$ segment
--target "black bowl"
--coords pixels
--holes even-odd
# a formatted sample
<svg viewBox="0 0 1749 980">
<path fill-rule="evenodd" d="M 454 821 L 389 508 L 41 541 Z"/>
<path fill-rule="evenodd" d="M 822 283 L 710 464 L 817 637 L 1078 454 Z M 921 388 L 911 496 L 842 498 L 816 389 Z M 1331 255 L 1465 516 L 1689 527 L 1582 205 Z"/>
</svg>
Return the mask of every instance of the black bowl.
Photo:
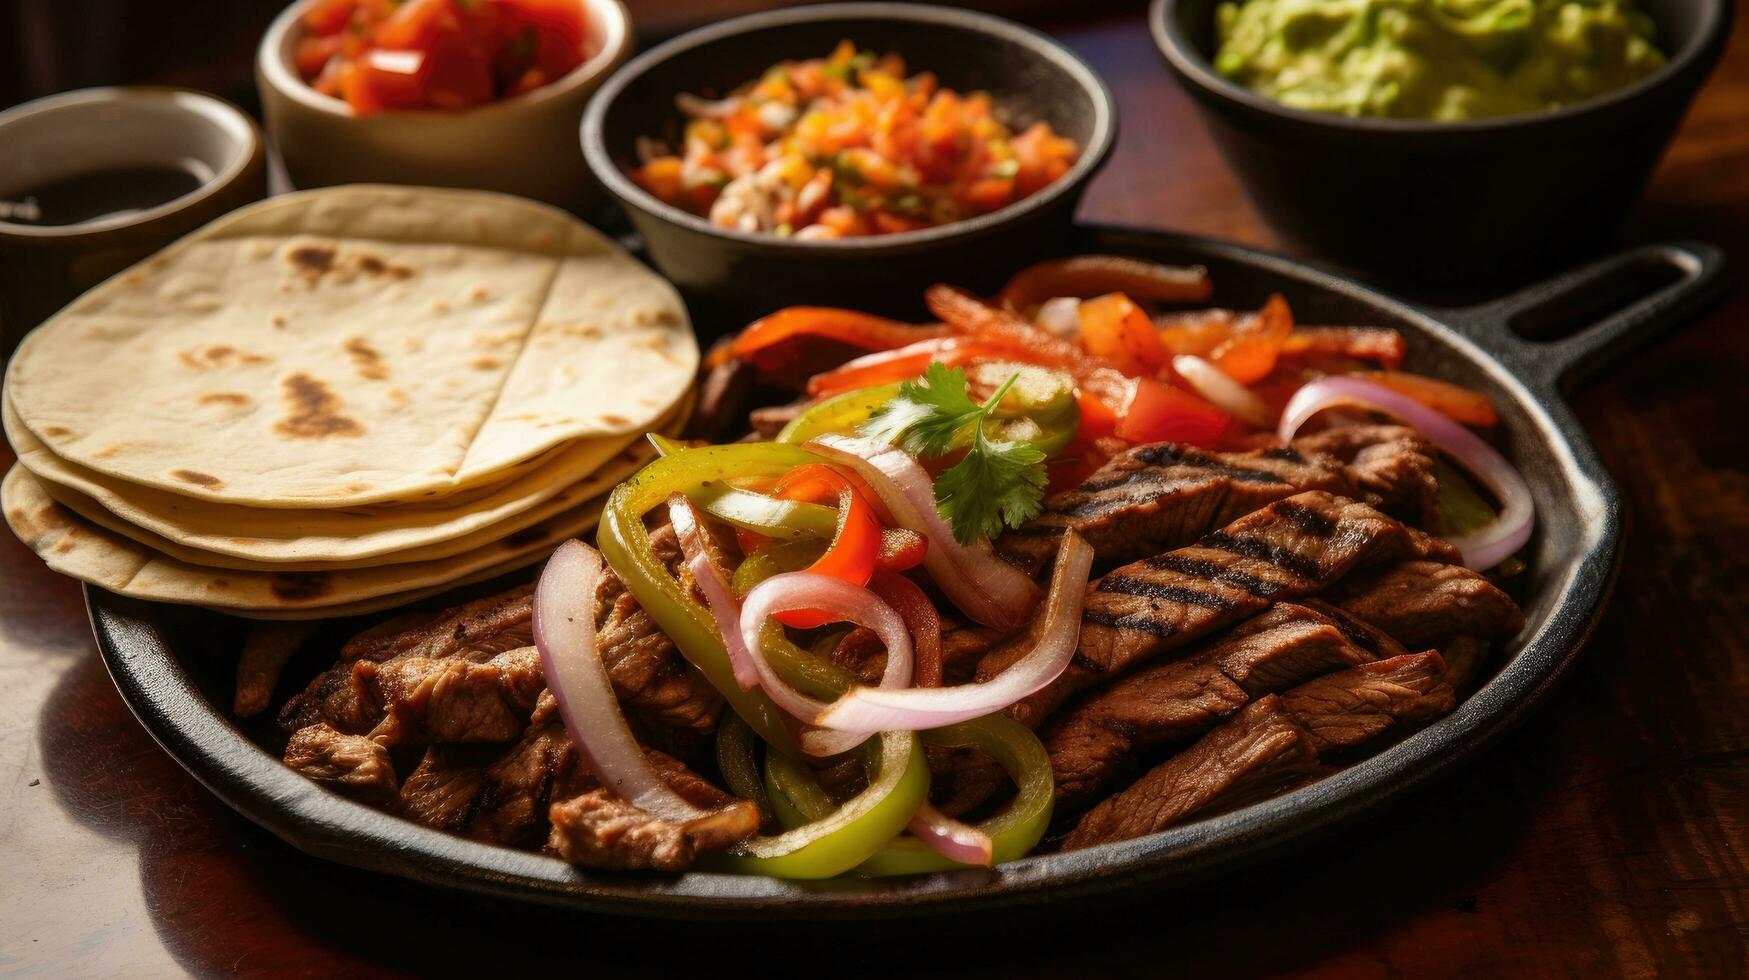
<svg viewBox="0 0 1749 980">
<path fill-rule="evenodd" d="M 1154 0 L 1149 16 L 1154 37 L 1174 73 L 1195 99 L 1213 136 L 1256 207 L 1290 247 L 1352 268 L 1369 277 L 1414 287 L 1484 290 L 1514 284 L 1604 247 L 1637 197 L 1701 83 L 1722 54 L 1732 20 L 1731 0 L 1639 0 L 1654 22 L 1669 63 L 1640 83 L 1561 110 L 1452 123 L 1362 119 L 1290 109 L 1222 77 L 1211 68 L 1218 0 Z"/>
<path fill-rule="evenodd" d="M 736 18 L 683 35 L 638 57 L 608 81 L 594 97 L 581 124 L 585 158 L 597 178 L 627 210 L 655 265 L 699 307 L 703 303 L 719 326 L 788 305 L 813 302 L 910 316 L 920 311 L 922 289 L 941 280 L 982 287 L 1068 233 L 1076 205 L 1088 181 L 1103 164 L 1115 139 L 1116 111 L 1111 94 L 1096 73 L 1078 57 L 1046 36 L 999 18 L 961 10 L 897 3 L 858 3 L 812 6 Z M 726 94 L 779 60 L 823 56 L 845 37 L 866 49 L 899 52 L 913 71 L 932 70 L 948 88 L 989 91 L 1008 124 L 1017 128 L 1042 120 L 1081 146 L 1081 156 L 1071 171 L 1045 189 L 1000 211 L 934 228 L 901 234 L 831 241 L 801 242 L 725 229 L 654 198 L 627 177 L 637 163 L 636 140 L 671 131 L 680 118 L 673 101 L 676 93 Z"/>
</svg>

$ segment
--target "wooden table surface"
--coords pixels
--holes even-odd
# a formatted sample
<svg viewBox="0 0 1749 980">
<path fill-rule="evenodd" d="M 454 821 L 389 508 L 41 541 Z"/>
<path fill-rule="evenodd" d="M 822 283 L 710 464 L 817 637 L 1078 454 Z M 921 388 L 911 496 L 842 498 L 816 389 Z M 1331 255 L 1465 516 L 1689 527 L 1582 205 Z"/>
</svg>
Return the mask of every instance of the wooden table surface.
<svg viewBox="0 0 1749 980">
<path fill-rule="evenodd" d="M 1749 627 L 1749 301 L 1742 295 L 1577 399 L 1577 410 L 1626 497 L 1626 549 L 1615 597 L 1579 665 L 1534 719 L 1456 776 L 1299 855 L 1192 894 L 1096 910 L 1060 909 L 1019 922 L 898 921 L 860 930 L 677 928 L 500 906 L 326 864 L 302 855 L 223 806 L 164 754 L 124 707 L 96 653 L 76 584 L 52 574 L 7 534 L 0 538 L 0 975 L 52 976 L 502 974 L 548 964 L 590 975 L 660 975 L 741 964 L 830 975 L 865 972 L 1056 975 L 1161 973 L 1219 977 L 1291 972 L 1313 975 L 1749 976 Z M 1272 236 L 1244 200 L 1150 43 L 1139 10 L 1053 29 L 1104 73 L 1121 102 L 1122 140 L 1083 207 L 1085 218 L 1173 228 L 1271 245 Z M 1712 240 L 1749 262 L 1749 42 L 1740 29 L 1625 233 L 1633 241 L 1679 236 Z"/>
</svg>

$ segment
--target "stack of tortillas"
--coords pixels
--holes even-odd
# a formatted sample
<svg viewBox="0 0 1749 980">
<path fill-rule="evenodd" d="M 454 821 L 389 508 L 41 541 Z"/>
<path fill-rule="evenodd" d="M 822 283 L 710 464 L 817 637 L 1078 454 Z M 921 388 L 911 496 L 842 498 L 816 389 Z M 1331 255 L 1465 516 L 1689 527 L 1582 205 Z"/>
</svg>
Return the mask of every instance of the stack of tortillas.
<svg viewBox="0 0 1749 980">
<path fill-rule="evenodd" d="M 118 593 L 266 618 L 315 618 L 382 609 L 541 560 L 561 541 L 593 528 L 607 493 L 652 456 L 643 434 L 677 429 L 685 420 L 699 354 L 683 306 L 672 288 L 609 241 L 562 212 L 514 198 L 473 192 L 358 186 L 283 196 L 232 214 L 100 286 L 39 327 L 16 351 L 6 377 L 3 423 L 20 462 L 4 479 L 4 510 L 14 532 L 56 570 Z"/>
</svg>

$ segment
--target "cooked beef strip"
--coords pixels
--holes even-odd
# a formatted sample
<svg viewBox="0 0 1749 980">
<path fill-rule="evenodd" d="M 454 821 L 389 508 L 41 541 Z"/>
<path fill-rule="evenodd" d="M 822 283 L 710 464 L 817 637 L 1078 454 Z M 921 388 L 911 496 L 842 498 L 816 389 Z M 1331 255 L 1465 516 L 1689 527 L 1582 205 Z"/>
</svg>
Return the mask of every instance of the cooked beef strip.
<svg viewBox="0 0 1749 980">
<path fill-rule="evenodd" d="M 1434 469 L 1436 451 L 1429 441 L 1412 427 L 1388 424 L 1338 426 L 1294 441 L 1293 445 L 1302 452 L 1326 454 L 1344 463 L 1360 489 L 1377 497 L 1376 506 L 1383 512 L 1422 528 L 1438 529 L 1438 484 Z"/>
<path fill-rule="evenodd" d="M 435 742 L 502 742 L 515 739 L 527 726 L 529 716 L 546 683 L 538 649 L 528 646 L 498 654 L 482 664 L 458 655 L 436 659 L 402 655 L 383 662 L 359 661 L 353 675 L 364 685 L 371 700 L 385 709 L 385 716 L 370 734 L 389 746 Z"/>
<path fill-rule="evenodd" d="M 1455 694 L 1446 676 L 1444 661 L 1436 651 L 1426 651 L 1358 665 L 1313 679 L 1282 694 L 1283 701 L 1306 730 L 1321 757 L 1368 748 L 1382 736 L 1422 726 L 1450 712 L 1455 706 Z"/>
<path fill-rule="evenodd" d="M 963 621 L 943 610 L 941 617 L 941 647 L 943 684 L 951 685 L 968 682 L 973 678 L 979 660 L 1005 638 L 1002 632 Z M 863 627 L 857 627 L 845 636 L 832 652 L 833 661 L 856 674 L 862 682 L 871 686 L 878 684 L 885 667 L 884 645 L 873 631 Z"/>
<path fill-rule="evenodd" d="M 384 663 L 400 657 L 435 663 L 452 657 L 482 663 L 502 652 L 532 645 L 532 584 L 468 603 L 397 633 L 374 628 L 345 644 L 340 662 L 311 681 L 309 685 L 282 708 L 278 724 L 291 731 L 323 721 L 343 732 L 361 735 L 372 730 L 383 718 L 387 708 L 375 695 L 367 680 L 371 672 L 358 670 L 364 665 Z"/>
<path fill-rule="evenodd" d="M 1129 788 L 1112 796 L 1085 814 L 1062 844 L 1064 851 L 1143 836 L 1197 816 L 1237 808 L 1315 776 L 1320 771 L 1317 754 L 1305 729 L 1286 708 L 1280 695 L 1269 695 L 1254 702 L 1195 743 L 1192 747 L 1157 767 Z"/>
<path fill-rule="evenodd" d="M 1268 505 L 1203 538 L 1197 544 L 1123 566 L 1091 583 L 1085 597 L 1079 648 L 1068 669 L 1047 688 L 1013 706 L 1010 715 L 1033 727 L 1071 695 L 1122 674 L 1162 652 L 1181 647 L 1262 611 L 1275 601 L 1316 593 L 1355 568 L 1404 559 L 1458 560 L 1457 549 L 1362 504 L 1312 490 Z M 1009 666 L 1030 648 L 1023 637 L 995 649 L 979 664 L 978 677 L 985 680 Z"/>
<path fill-rule="evenodd" d="M 1286 692 L 1262 696 L 1187 748 L 1086 813 L 1063 843 L 1066 850 L 1150 834 L 1191 818 L 1234 809 L 1322 774 L 1321 753 L 1337 756 L 1377 745 L 1383 739 L 1423 725 L 1452 710 L 1454 700 L 1439 653 L 1428 651 L 1367 663 L 1315 678 Z"/>
<path fill-rule="evenodd" d="M 1183 660 L 1154 664 L 1096 690 L 1058 712 L 1040 731 L 1052 761 L 1058 814 L 1072 814 L 1086 808 L 1135 771 L 1146 755 L 1159 747 L 1195 738 L 1242 708 L 1255 696 L 1283 689 L 1327 671 L 1349 667 L 1402 652 L 1389 638 L 1368 638 L 1375 648 L 1362 647 L 1348 637 L 1353 627 L 1309 606 L 1283 601 L 1196 648 Z"/>
<path fill-rule="evenodd" d="M 1423 561 L 1407 561 L 1357 572 L 1331 588 L 1329 599 L 1356 617 L 1378 627 L 1412 649 L 1426 648 L 1452 636 L 1469 636 L 1492 640 L 1513 636 L 1524 626 L 1524 616 L 1514 601 L 1479 574 L 1463 566 Z"/>
<path fill-rule="evenodd" d="M 549 812 L 551 826 L 547 848 L 568 862 L 594 867 L 677 872 L 689 869 L 699 853 L 725 848 L 759 832 L 760 815 L 756 804 L 729 795 L 668 757 L 650 754 L 663 779 L 685 800 L 708 811 L 704 816 L 684 821 L 672 821 L 644 811 L 601 787 L 553 804 Z"/>
<path fill-rule="evenodd" d="M 384 803 L 394 799 L 398 791 L 397 777 L 385 745 L 366 736 L 342 733 L 324 723 L 303 728 L 292 736 L 285 753 L 285 763 L 301 775 L 350 795 L 375 803 Z"/>
<path fill-rule="evenodd" d="M 751 363 L 731 357 L 705 371 L 700 381 L 697 407 L 685 430 L 686 437 L 721 441 L 724 437 L 740 430 L 745 411 L 751 400 L 756 383 L 756 370 Z"/>
<path fill-rule="evenodd" d="M 240 717 L 251 717 L 265 711 L 270 706 L 273 692 L 285 665 L 315 629 L 315 622 L 259 622 L 251 625 L 243 643 L 235 679 L 233 711 Z"/>
<path fill-rule="evenodd" d="M 621 704 L 628 710 L 660 725 L 700 732 L 713 730 L 723 707 L 722 698 L 698 670 L 686 662 L 671 639 L 661 631 L 614 574 L 607 573 L 598 596 L 604 607 L 598 620 L 598 647 Z"/>
<path fill-rule="evenodd" d="M 657 853 L 672 862 L 699 850 L 734 842 L 757 829 L 758 815 L 753 804 L 735 801 L 665 753 L 647 749 L 652 764 L 681 795 L 700 806 L 719 807 L 729 804 L 736 815 L 751 810 L 751 829 L 725 839 L 726 832 L 740 827 L 745 815 L 700 826 L 668 826 L 603 790 L 584 765 L 556 713 L 552 697 L 546 694 L 530 728 L 518 742 L 489 763 L 454 746 L 433 746 L 404 784 L 394 810 L 427 825 L 480 840 L 514 846 L 536 844 L 550 833 L 553 847 L 569 860 L 605 867 L 651 867 Z M 561 841 L 557 822 L 567 823 Z"/>
<path fill-rule="evenodd" d="M 1045 512 L 1021 528 L 1005 533 L 996 541 L 998 552 L 1034 574 L 1053 559 L 1062 536 L 1070 528 L 1080 533 L 1094 549 L 1098 567 L 1108 567 L 1179 547 L 1271 502 L 1308 489 L 1353 495 L 1353 484 L 1343 466 L 1328 457 L 1303 455 L 1290 448 L 1219 454 L 1175 443 L 1157 443 L 1133 447 L 1118 454 L 1076 488 L 1053 495 L 1045 504 Z"/>
</svg>

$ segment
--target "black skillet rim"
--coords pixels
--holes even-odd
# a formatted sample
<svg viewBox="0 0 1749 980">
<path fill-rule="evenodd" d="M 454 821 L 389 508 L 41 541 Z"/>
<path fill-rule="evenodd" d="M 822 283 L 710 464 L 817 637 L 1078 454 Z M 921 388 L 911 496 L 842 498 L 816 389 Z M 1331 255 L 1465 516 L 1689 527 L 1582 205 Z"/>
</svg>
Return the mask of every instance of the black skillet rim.
<svg viewBox="0 0 1749 980">
<path fill-rule="evenodd" d="M 1365 762 L 1309 786 L 1238 811 L 1134 840 L 1079 851 L 1026 858 L 995 871 L 966 871 L 878 882 L 847 880 L 813 883 L 705 873 L 659 876 L 586 872 L 547 857 L 466 840 L 416 825 L 329 792 L 293 773 L 247 738 L 221 710 L 208 702 L 183 671 L 163 630 L 161 606 L 86 587 L 87 605 L 103 659 L 131 711 L 174 758 L 230 806 L 308 854 L 445 887 L 602 913 L 688 919 L 751 919 L 777 912 L 817 919 L 844 919 L 987 909 L 1188 883 L 1277 855 L 1403 796 L 1476 756 L 1523 718 L 1551 689 L 1594 627 L 1613 582 L 1620 548 L 1620 501 L 1584 435 L 1563 403 L 1516 377 L 1493 355 L 1422 310 L 1301 263 L 1240 245 L 1140 229 L 1086 228 L 1091 237 L 1201 252 L 1382 309 L 1439 336 L 1514 395 L 1526 412 L 1533 436 L 1548 443 L 1589 513 L 1561 598 L 1516 656 L 1451 715 Z"/>
</svg>

